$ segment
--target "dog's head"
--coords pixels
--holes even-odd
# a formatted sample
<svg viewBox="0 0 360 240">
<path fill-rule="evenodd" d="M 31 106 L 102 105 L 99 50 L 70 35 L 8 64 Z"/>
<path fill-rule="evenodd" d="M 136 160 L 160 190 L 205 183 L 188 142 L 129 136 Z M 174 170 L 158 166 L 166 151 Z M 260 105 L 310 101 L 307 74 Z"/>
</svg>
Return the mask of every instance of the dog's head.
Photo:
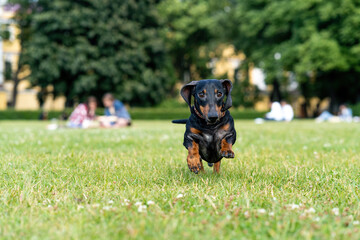
<svg viewBox="0 0 360 240">
<path fill-rule="evenodd" d="M 226 79 L 222 80 L 210 79 L 212 80 L 206 80 L 194 81 L 189 83 L 182 87 L 181 91 L 181 95 L 190 107 L 191 109 L 191 96 L 194 96 L 194 105 L 196 109 L 202 116 L 208 124 L 213 124 L 219 121 L 224 115 L 226 110 L 232 106 L 232 102 L 231 95 L 232 85 L 231 81 Z"/>
</svg>

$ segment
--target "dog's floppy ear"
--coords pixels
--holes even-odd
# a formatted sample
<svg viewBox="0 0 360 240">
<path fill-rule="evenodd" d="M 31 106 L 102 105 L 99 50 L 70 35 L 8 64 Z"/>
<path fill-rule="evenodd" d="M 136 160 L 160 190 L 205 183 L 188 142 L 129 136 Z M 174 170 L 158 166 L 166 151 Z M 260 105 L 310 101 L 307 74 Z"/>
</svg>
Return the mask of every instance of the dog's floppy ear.
<svg viewBox="0 0 360 240">
<path fill-rule="evenodd" d="M 197 85 L 198 81 L 193 81 L 183 86 L 180 92 L 181 95 L 186 102 L 189 106 L 191 109 L 191 98 L 192 92 L 195 86 Z"/>
<path fill-rule="evenodd" d="M 227 98 L 222 110 L 225 111 L 229 109 L 232 105 L 231 90 L 232 92 L 232 82 L 230 80 L 226 79 L 222 80 L 221 81 L 221 82 L 226 91 Z"/>
</svg>

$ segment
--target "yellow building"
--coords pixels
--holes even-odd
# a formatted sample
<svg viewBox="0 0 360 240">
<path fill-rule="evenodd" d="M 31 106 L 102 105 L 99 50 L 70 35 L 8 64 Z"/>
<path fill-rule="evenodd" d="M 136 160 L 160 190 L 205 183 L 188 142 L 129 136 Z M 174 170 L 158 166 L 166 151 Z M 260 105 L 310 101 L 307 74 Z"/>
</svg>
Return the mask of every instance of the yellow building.
<svg viewBox="0 0 360 240">
<path fill-rule="evenodd" d="M 0 0 L 0 24 L 1 30 L 4 30 L 9 33 L 6 39 L 0 39 L 0 110 L 6 109 L 9 104 L 12 100 L 12 94 L 14 85 L 11 79 L 11 72 L 16 71 L 19 54 L 21 50 L 19 41 L 17 37 L 19 30 L 12 19 L 14 15 L 14 8 L 8 5 L 6 0 Z M 39 89 L 31 87 L 31 85 L 29 81 L 25 79 L 20 82 L 18 86 L 18 93 L 15 108 L 17 110 L 36 110 L 40 108 L 37 96 Z M 44 107 L 45 110 L 62 110 L 64 107 L 65 99 L 64 97 L 60 97 L 53 100 L 53 96 L 48 96 L 45 102 Z M 20 78 L 27 76 L 31 72 L 27 71 L 24 71 L 19 74 Z"/>
<path fill-rule="evenodd" d="M 209 66 L 213 71 L 214 76 L 228 76 L 226 77 L 234 82 L 235 76 L 235 70 L 238 69 L 246 57 L 243 53 L 240 53 L 235 50 L 234 46 L 230 45 L 224 46 L 219 46 L 219 50 L 221 53 L 218 58 L 213 58 Z M 265 83 L 265 76 L 260 68 L 250 67 L 249 73 L 249 77 L 250 83 L 257 86 L 261 91 L 265 92 L 269 92 L 271 89 Z M 255 103 L 254 108 L 259 111 L 264 111 L 268 110 L 270 100 L 268 96 L 264 95 L 262 98 L 262 100 Z"/>
</svg>

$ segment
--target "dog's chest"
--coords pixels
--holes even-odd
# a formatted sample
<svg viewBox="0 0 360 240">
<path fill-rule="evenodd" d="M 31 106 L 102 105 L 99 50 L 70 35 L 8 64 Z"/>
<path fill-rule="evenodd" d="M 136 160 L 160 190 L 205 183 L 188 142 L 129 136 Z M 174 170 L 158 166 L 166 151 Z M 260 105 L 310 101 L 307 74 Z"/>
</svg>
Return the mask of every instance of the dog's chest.
<svg viewBox="0 0 360 240">
<path fill-rule="evenodd" d="M 208 144 L 211 144 L 214 140 L 214 139 L 217 137 L 213 135 L 215 134 L 208 133 L 204 133 L 203 136 L 203 141 Z"/>
<path fill-rule="evenodd" d="M 202 133 L 200 138 L 199 145 L 200 154 L 204 160 L 208 161 L 209 162 L 216 162 L 221 158 L 220 156 L 221 140 L 226 136 L 226 132 L 221 130 L 219 131 L 207 131 Z"/>
<path fill-rule="evenodd" d="M 213 131 L 204 131 L 201 135 L 202 140 L 205 144 L 210 145 L 214 144 L 215 143 L 220 143 L 221 140 L 226 136 L 227 132 L 223 130 L 215 130 Z"/>
</svg>

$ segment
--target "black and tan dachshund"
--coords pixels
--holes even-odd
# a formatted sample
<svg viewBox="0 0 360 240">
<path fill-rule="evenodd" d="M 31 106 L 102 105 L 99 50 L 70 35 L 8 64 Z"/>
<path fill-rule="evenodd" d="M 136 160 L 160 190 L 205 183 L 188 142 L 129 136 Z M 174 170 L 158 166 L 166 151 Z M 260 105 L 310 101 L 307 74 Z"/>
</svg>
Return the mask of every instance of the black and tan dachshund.
<svg viewBox="0 0 360 240">
<path fill-rule="evenodd" d="M 181 95 L 190 107 L 191 113 L 189 119 L 175 120 L 171 122 L 176 123 L 186 123 L 186 130 L 184 136 L 184 145 L 188 151 L 187 162 L 189 169 L 196 174 L 200 171 L 204 171 L 202 160 L 206 161 L 211 168 L 214 164 L 214 172 L 219 174 L 221 161 L 222 157 L 229 158 L 234 158 L 234 154 L 232 147 L 236 140 L 236 133 L 233 119 L 228 110 L 232 105 L 232 100 L 231 96 L 232 84 L 230 80 L 220 80 L 213 79 L 209 80 L 192 81 L 181 88 Z M 194 106 L 192 106 L 191 97 L 194 96 Z"/>
</svg>

